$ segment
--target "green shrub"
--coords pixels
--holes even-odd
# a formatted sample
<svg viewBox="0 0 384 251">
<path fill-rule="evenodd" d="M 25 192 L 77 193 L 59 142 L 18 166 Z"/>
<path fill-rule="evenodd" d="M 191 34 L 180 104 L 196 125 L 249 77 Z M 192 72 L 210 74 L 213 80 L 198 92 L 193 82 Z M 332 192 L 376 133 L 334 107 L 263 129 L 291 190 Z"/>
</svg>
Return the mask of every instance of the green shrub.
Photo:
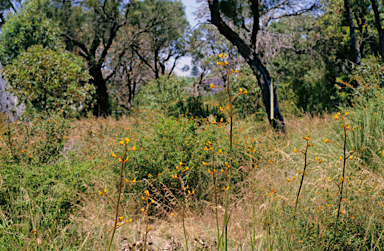
<svg viewBox="0 0 384 251">
<path fill-rule="evenodd" d="M 30 47 L 38 44 L 43 46 L 43 48 L 49 48 L 53 49 L 62 47 L 60 40 L 60 31 L 56 23 L 40 14 L 39 13 L 38 4 L 37 6 L 38 1 L 30 1 L 19 12 L 10 16 L 1 29 L 0 42 L 0 60 L 3 65 L 7 65 L 17 58 L 22 53 L 26 51 Z"/>
<path fill-rule="evenodd" d="M 180 100 L 174 105 L 168 107 L 168 115 L 177 117 L 184 116 L 191 118 L 198 118 L 203 119 L 207 118 L 211 115 L 215 117 L 217 121 L 223 120 L 223 122 L 227 122 L 226 121 L 225 115 L 221 112 L 219 108 L 215 106 L 204 105 L 201 97 L 196 97 L 190 96 L 184 101 Z"/>
<path fill-rule="evenodd" d="M 180 100 L 184 100 L 184 99 L 188 93 L 187 88 L 191 83 L 191 79 L 187 78 L 172 76 L 169 77 L 163 76 L 156 80 L 153 81 L 147 86 L 135 97 L 135 101 L 137 106 L 145 109 L 166 109 L 170 105 L 175 103 Z"/>
<path fill-rule="evenodd" d="M 7 80 L 10 87 L 9 91 L 16 95 L 19 101 L 24 103 L 26 108 L 26 113 L 41 113 L 49 115 L 58 112 L 67 115 L 71 115 L 75 109 L 90 103 L 94 89 L 90 84 L 86 83 L 89 79 L 89 75 L 83 67 L 83 62 L 80 58 L 62 50 L 55 51 L 45 48 L 41 45 L 33 45 L 26 52 L 22 52 L 12 63 L 5 66 L 3 73 Z"/>
</svg>

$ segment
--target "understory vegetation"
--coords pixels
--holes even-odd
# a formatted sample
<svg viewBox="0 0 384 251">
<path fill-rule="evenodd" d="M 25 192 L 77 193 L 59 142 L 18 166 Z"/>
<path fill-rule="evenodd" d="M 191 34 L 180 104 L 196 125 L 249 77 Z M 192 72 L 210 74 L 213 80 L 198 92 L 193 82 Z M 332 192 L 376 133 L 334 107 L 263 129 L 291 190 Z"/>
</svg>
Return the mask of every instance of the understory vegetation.
<svg viewBox="0 0 384 251">
<path fill-rule="evenodd" d="M 191 111 L 172 116 L 181 108 L 174 108 L 178 103 L 191 101 L 182 91 L 175 95 L 170 103 L 162 103 L 163 98 L 147 92 L 146 108 L 131 109 L 130 114 L 117 117 L 68 119 L 35 119 L 28 122 L 7 123 L 7 117 L 3 117 L 1 129 L 1 233 L 0 244 L 2 250 L 15 250 L 23 247 L 29 250 L 107 250 L 109 241 L 113 251 L 125 246 L 129 251 L 135 244 L 140 249 L 156 250 L 167 245 L 173 250 L 208 250 L 224 248 L 224 241 L 229 250 L 355 250 L 379 250 L 384 245 L 383 160 L 383 126 L 382 91 L 376 82 L 367 82 L 371 75 L 364 77 L 364 65 L 355 75 L 359 83 L 353 107 L 340 108 L 340 113 L 320 116 L 303 115 L 286 119 L 286 134 L 275 132 L 266 119 L 261 121 L 257 115 L 243 117 L 234 108 L 233 123 L 233 158 L 231 162 L 229 140 L 230 120 L 223 97 L 225 90 L 213 96 L 206 96 L 201 99 L 202 105 L 215 107 L 225 116 L 222 121 L 213 115 L 195 114 Z M 228 213 L 227 240 L 224 240 L 224 214 Z M 118 218 L 116 222 L 116 201 L 120 194 Z M 231 87 L 231 94 L 236 95 L 239 91 Z M 240 98 L 248 92 L 242 88 Z M 229 169 L 231 182 L 227 183 Z M 115 231 L 111 242 L 111 230 Z M 180 81 L 176 78 L 169 81 Z"/>
</svg>

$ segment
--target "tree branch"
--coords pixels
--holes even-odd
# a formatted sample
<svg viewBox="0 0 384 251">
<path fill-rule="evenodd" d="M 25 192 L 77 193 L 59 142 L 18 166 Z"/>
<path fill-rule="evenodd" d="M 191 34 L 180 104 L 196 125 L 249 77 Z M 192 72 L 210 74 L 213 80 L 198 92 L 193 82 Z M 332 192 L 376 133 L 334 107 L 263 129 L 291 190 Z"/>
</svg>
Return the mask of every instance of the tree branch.
<svg viewBox="0 0 384 251">
<path fill-rule="evenodd" d="M 141 56 L 137 49 L 138 48 L 134 45 L 131 45 L 131 47 L 135 53 L 139 56 L 140 60 L 141 60 L 154 72 L 155 70 L 153 68 L 145 58 Z"/>
<path fill-rule="evenodd" d="M 170 77 L 176 65 L 177 60 L 182 56 L 180 55 L 176 57 L 172 67 L 168 75 L 168 77 Z"/>
<path fill-rule="evenodd" d="M 17 13 L 16 9 L 12 3 L 11 0 L 7 0 L 11 7 L 14 11 L 16 13 Z"/>
<path fill-rule="evenodd" d="M 255 48 L 257 37 L 258 32 L 260 28 L 259 24 L 260 20 L 259 5 L 259 1 L 257 0 L 252 0 L 251 3 L 251 7 L 253 18 L 253 23 L 252 32 L 250 40 L 250 45 L 253 47 L 251 48 Z"/>
<path fill-rule="evenodd" d="M 275 20 L 287 17 L 296 16 L 298 16 L 308 12 L 314 10 L 316 6 L 316 4 L 313 4 L 312 6 L 306 9 L 303 9 L 299 11 L 292 13 L 287 13 L 277 16 L 273 16 L 273 15 L 268 19 L 267 24 L 272 20 Z"/>
<path fill-rule="evenodd" d="M 62 33 L 59 35 L 65 38 L 73 43 L 80 48 L 83 52 L 82 54 L 81 52 L 81 56 L 85 58 L 86 60 L 90 60 L 90 57 L 89 52 L 87 48 L 84 44 L 80 42 L 68 35 L 63 33 Z"/>
</svg>

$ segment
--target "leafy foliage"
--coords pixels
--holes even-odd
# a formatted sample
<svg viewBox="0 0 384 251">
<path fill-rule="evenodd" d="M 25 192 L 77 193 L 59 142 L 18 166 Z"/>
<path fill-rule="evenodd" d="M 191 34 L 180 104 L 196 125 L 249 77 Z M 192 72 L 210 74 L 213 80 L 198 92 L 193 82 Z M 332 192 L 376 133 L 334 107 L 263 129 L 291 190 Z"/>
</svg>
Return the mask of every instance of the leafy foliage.
<svg viewBox="0 0 384 251">
<path fill-rule="evenodd" d="M 272 75 L 276 81 L 279 96 L 282 103 L 282 109 L 288 114 L 295 114 L 299 116 L 300 112 L 315 114 L 321 114 L 326 111 L 330 112 L 335 110 L 339 104 L 346 101 L 345 95 L 335 86 L 337 77 L 343 75 L 341 61 L 347 54 L 348 40 L 342 43 L 338 42 L 344 38 L 339 27 L 334 27 L 330 26 L 331 22 L 325 14 L 319 20 L 310 15 L 301 17 L 284 19 L 279 22 L 273 23 L 272 28 L 290 38 L 288 44 L 298 50 L 307 50 L 307 53 L 302 54 L 298 54 L 289 49 L 282 49 L 282 51 L 271 63 L 271 69 Z M 311 28 L 317 24 L 321 27 L 328 26 L 328 29 L 316 28 Z M 320 50 L 312 50 L 311 48 L 323 48 Z"/>
<path fill-rule="evenodd" d="M 0 38 L 0 59 L 2 64 L 6 65 L 12 62 L 20 54 L 24 52 L 33 45 L 41 45 L 45 48 L 50 48 L 52 49 L 61 47 L 60 36 L 60 31 L 55 22 L 45 17 L 39 13 L 38 8 L 37 1 L 32 1 L 19 11 L 20 13 L 13 14 L 2 27 Z"/>
<path fill-rule="evenodd" d="M 201 97 L 197 97 L 189 96 L 185 101 L 179 100 L 175 105 L 168 108 L 168 114 L 172 116 L 179 117 L 184 115 L 189 118 L 196 118 L 205 119 L 210 116 L 214 116 L 217 121 L 221 121 L 226 122 L 225 115 L 220 111 L 218 107 L 214 106 L 204 105 Z"/>
<path fill-rule="evenodd" d="M 50 49 L 46 49 L 41 45 L 31 46 L 26 52 L 21 53 L 12 64 L 7 65 L 4 69 L 4 74 L 9 83 L 10 89 L 26 107 L 27 111 L 47 114 L 51 114 L 57 112 L 69 114 L 75 109 L 85 105 L 89 102 L 93 88 L 86 82 L 90 77 L 83 68 L 83 64 L 81 59 L 62 50 L 54 51 Z"/>
</svg>

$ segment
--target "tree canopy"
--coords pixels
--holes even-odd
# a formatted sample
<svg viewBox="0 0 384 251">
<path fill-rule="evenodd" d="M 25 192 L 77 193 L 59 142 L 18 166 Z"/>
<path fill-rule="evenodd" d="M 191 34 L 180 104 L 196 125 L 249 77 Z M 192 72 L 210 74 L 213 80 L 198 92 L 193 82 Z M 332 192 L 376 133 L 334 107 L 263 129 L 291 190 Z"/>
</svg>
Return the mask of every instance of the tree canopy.
<svg viewBox="0 0 384 251">
<path fill-rule="evenodd" d="M 222 78 L 226 75 L 216 64 L 218 54 L 225 52 L 230 55 L 229 64 L 231 68 L 244 68 L 246 73 L 241 77 L 247 85 L 251 82 L 244 78 L 256 80 L 254 104 L 248 107 L 259 107 L 257 100 L 259 96 L 274 127 L 284 127 L 283 114 L 308 112 L 312 114 L 320 114 L 337 109 L 342 104 L 350 104 L 350 92 L 339 85 L 339 80 L 346 80 L 356 65 L 376 57 L 383 59 L 384 51 L 383 11 L 384 3 L 376 0 L 355 0 L 305 1 L 277 0 L 269 1 L 247 0 L 197 0 L 202 6 L 196 14 L 201 23 L 192 29 L 185 16 L 185 8 L 180 1 L 172 0 L 117 1 L 75 0 L 42 0 L 16 1 L 0 1 L 0 8 L 3 12 L 0 40 L 0 59 L 3 65 L 20 64 L 18 56 L 27 52 L 30 47 L 38 45 L 41 51 L 54 51 L 58 53 L 71 53 L 83 59 L 83 67 L 91 77 L 87 82 L 95 88 L 93 114 L 97 116 L 110 114 L 111 109 L 129 109 L 133 106 L 136 95 L 154 80 L 159 92 L 164 89 L 161 85 L 169 83 L 159 78 L 169 78 L 175 71 L 181 58 L 186 56 L 192 58 L 192 63 L 184 68 L 185 72 L 192 68 L 190 76 L 196 78 L 194 89 L 208 78 Z M 273 93 L 274 107 L 270 109 L 270 92 Z M 254 74 L 251 79 L 250 72 Z"/>
</svg>

